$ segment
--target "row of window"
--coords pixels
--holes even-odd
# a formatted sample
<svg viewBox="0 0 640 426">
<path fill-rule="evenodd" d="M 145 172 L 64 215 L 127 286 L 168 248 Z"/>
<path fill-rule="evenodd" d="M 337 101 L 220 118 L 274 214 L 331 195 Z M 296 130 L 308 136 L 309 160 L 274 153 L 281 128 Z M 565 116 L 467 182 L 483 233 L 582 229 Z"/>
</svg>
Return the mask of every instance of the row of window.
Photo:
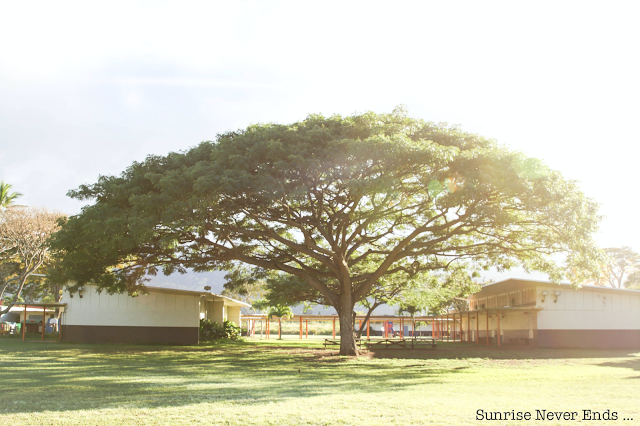
<svg viewBox="0 0 640 426">
<path fill-rule="evenodd" d="M 511 307 L 531 304 L 535 304 L 536 300 L 536 290 L 534 286 L 533 288 L 524 289 L 476 299 L 470 301 L 470 310 L 505 307 Z"/>
</svg>

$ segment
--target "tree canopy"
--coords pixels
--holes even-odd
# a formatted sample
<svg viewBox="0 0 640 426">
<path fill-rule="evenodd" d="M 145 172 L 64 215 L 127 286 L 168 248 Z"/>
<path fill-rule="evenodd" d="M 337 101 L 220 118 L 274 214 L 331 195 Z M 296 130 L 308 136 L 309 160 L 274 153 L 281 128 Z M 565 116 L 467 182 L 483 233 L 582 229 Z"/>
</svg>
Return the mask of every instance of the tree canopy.
<svg viewBox="0 0 640 426">
<path fill-rule="evenodd" d="M 410 118 L 401 107 L 388 114 L 365 113 L 346 117 L 312 115 L 294 124 L 259 124 L 224 134 L 184 152 L 149 157 L 133 164 L 119 176 L 101 176 L 97 183 L 69 192 L 74 199 L 95 201 L 69 220 L 55 238 L 54 247 L 65 252 L 63 267 L 79 286 L 90 280 L 109 292 L 136 291 L 148 274 L 182 272 L 189 268 L 198 271 L 231 268 L 235 262 L 287 273 L 336 308 L 341 322 L 341 355 L 356 354 L 353 318 L 354 304 L 364 299 L 375 285 L 386 280 L 444 269 L 458 261 L 471 260 L 480 267 L 504 270 L 516 267 L 548 273 L 555 281 L 562 277 L 564 267 L 590 272 L 597 250 L 591 238 L 599 222 L 596 202 L 585 197 L 574 182 L 534 159 L 500 146 L 493 141 L 451 126 Z M 562 252 L 566 263 L 560 266 L 553 259 Z"/>
</svg>

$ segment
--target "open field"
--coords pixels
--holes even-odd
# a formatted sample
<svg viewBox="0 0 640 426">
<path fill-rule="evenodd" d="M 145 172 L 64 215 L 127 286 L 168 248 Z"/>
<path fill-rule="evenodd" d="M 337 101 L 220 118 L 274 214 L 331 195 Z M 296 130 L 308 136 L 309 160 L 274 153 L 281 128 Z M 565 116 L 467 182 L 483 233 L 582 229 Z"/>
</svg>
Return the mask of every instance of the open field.
<svg viewBox="0 0 640 426">
<path fill-rule="evenodd" d="M 0 420 L 1 424 L 89 424 L 93 425 L 138 424 L 348 425 L 463 424 L 597 424 L 636 425 L 640 423 L 640 353 L 621 351 L 499 349 L 462 344 L 442 344 L 435 350 L 377 351 L 354 360 L 335 356 L 335 350 L 322 350 L 320 341 L 266 340 L 191 347 L 70 345 L 53 342 L 21 342 L 16 339 L 0 338 L 0 378 L 2 385 Z M 477 409 L 489 411 L 532 411 L 535 420 L 536 410 L 577 411 L 576 421 L 475 421 Z M 582 421 L 582 409 L 618 412 L 616 422 Z"/>
</svg>

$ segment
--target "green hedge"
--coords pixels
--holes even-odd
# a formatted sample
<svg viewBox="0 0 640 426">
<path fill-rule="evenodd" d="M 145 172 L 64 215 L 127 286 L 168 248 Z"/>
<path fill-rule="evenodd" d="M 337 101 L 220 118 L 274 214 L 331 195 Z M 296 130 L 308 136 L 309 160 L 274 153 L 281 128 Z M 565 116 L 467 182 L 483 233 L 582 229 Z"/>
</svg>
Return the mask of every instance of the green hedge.
<svg viewBox="0 0 640 426">
<path fill-rule="evenodd" d="M 201 342 L 213 341 L 221 339 L 231 339 L 236 340 L 240 338 L 241 328 L 234 323 L 228 320 L 221 324 L 205 319 L 200 319 L 200 330 L 199 338 Z"/>
</svg>

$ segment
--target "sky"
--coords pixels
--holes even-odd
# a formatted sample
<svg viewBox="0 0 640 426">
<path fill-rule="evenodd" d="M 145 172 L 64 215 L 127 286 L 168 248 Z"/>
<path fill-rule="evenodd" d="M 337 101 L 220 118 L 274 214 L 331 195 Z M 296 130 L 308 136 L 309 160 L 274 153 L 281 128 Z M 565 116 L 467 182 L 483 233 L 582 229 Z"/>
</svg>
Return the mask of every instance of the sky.
<svg viewBox="0 0 640 426">
<path fill-rule="evenodd" d="M 66 196 L 67 191 L 97 180 L 99 175 L 117 175 L 133 162 L 189 148 L 220 133 L 264 122 L 288 123 L 303 119 L 311 113 L 348 115 L 363 111 L 388 112 L 404 103 L 413 117 L 461 125 L 464 130 L 490 137 L 510 148 L 538 158 L 579 183 L 586 195 L 598 201 L 604 218 L 597 239 L 602 247 L 630 246 L 640 253 L 640 229 L 635 218 L 639 209 L 637 168 L 640 139 L 637 129 L 640 112 L 640 27 L 636 23 L 640 5 L 636 2 L 384 2 L 380 1 L 266 2 L 251 1 L 199 2 L 33 2 L 0 2 L 0 178 L 23 195 L 18 202 L 77 215 L 83 204 Z"/>
</svg>

